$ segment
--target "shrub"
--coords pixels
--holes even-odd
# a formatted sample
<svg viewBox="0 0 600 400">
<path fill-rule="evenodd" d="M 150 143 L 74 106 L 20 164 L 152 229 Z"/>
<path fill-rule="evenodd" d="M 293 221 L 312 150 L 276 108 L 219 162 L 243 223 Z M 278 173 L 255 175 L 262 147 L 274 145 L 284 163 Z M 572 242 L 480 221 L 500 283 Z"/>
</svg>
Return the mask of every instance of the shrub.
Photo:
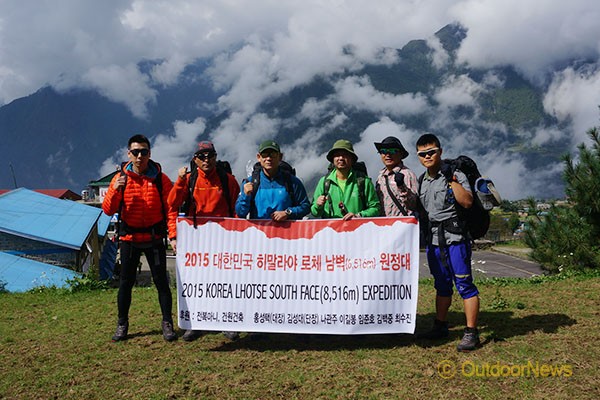
<svg viewBox="0 0 600 400">
<path fill-rule="evenodd" d="M 537 216 L 530 221 L 530 228 L 526 233 L 526 242 L 532 249 L 532 258 L 540 263 L 551 272 L 573 269 L 600 268 L 600 136 L 597 129 L 593 128 L 588 133 L 593 142 L 592 148 L 587 148 L 584 143 L 579 146 L 579 163 L 576 163 L 570 155 L 563 157 L 566 165 L 563 176 L 569 201 L 567 206 L 560 207 L 553 205 L 547 214 L 542 216 Z M 536 209 L 532 199 L 529 208 Z"/>
</svg>

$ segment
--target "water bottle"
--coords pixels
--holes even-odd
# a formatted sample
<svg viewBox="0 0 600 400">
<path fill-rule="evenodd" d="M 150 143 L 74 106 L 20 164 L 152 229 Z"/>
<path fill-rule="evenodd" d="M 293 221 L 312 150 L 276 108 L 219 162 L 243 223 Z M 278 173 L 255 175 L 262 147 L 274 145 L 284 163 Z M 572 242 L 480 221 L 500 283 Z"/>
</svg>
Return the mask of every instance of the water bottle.
<svg viewBox="0 0 600 400">
<path fill-rule="evenodd" d="M 456 200 L 454 196 L 452 188 L 449 185 L 446 192 L 446 197 L 445 201 L 449 204 L 454 204 Z"/>
</svg>

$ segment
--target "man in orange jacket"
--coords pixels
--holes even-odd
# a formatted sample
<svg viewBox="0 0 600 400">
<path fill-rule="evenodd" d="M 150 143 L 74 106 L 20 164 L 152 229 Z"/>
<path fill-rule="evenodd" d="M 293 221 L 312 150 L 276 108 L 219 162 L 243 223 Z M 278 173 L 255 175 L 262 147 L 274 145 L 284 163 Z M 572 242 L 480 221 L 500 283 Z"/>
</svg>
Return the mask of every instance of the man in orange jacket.
<svg viewBox="0 0 600 400">
<path fill-rule="evenodd" d="M 117 341 L 126 340 L 128 332 L 128 318 L 133 288 L 136 278 L 136 273 L 142 252 L 146 257 L 158 294 L 162 315 L 162 330 L 164 339 L 168 341 L 176 340 L 177 336 L 173 329 L 172 308 L 172 299 L 166 267 L 166 248 L 165 239 L 168 230 L 169 238 L 175 238 L 177 212 L 168 208 L 167 201 L 168 195 L 173 185 L 169 178 L 162 172 L 159 164 L 150 159 L 150 141 L 144 135 L 133 135 L 128 142 L 128 162 L 122 167 L 121 172 L 115 175 L 110 184 L 102 206 L 103 211 L 108 215 L 119 213 L 119 228 L 121 271 L 117 301 L 118 305 L 118 319 L 117 328 L 112 340 Z"/>
<path fill-rule="evenodd" d="M 193 157 L 192 171 L 188 171 L 186 166 L 178 170 L 178 178 L 168 197 L 168 204 L 173 209 L 179 209 L 186 202 L 185 212 L 187 216 L 201 216 L 234 217 L 236 200 L 240 191 L 240 187 L 234 176 L 217 165 L 217 154 L 213 143 L 209 141 L 201 141 Z M 186 341 L 193 341 L 201 335 L 201 331 L 195 330 L 187 330 L 181 338 Z M 224 332 L 225 336 L 233 340 L 237 339 L 238 332 Z M 176 241 L 171 241 L 172 246 L 176 246 Z"/>
</svg>

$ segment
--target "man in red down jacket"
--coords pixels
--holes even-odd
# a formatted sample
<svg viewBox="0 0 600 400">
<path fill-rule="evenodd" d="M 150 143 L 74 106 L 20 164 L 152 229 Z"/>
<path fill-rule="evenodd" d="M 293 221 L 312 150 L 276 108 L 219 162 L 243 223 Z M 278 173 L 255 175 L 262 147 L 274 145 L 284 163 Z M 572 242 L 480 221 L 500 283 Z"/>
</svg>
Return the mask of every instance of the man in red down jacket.
<svg viewBox="0 0 600 400">
<path fill-rule="evenodd" d="M 119 213 L 119 228 L 121 271 L 117 300 L 118 308 L 118 323 L 112 341 L 121 341 L 127 339 L 128 329 L 128 319 L 133 287 L 136 279 L 136 273 L 142 252 L 144 253 L 152 274 L 153 280 L 158 292 L 158 297 L 162 314 L 162 332 L 165 340 L 172 341 L 178 339 L 173 327 L 172 310 L 172 297 L 169 285 L 166 266 L 166 244 L 164 239 L 168 232 L 169 239 L 176 237 L 176 223 L 177 211 L 169 209 L 167 201 L 168 195 L 173 185 L 167 175 L 162 172 L 159 164 L 150 159 L 150 141 L 144 135 L 133 135 L 128 142 L 128 162 L 122 167 L 121 172 L 115 175 L 111 182 L 103 202 L 102 209 L 108 215 Z"/>
<path fill-rule="evenodd" d="M 186 167 L 181 167 L 178 171 L 178 177 L 168 197 L 168 203 L 171 208 L 178 209 L 186 202 L 188 203 L 184 210 L 187 216 L 194 216 L 235 217 L 235 204 L 241 188 L 233 175 L 220 166 L 217 160 L 217 153 L 213 143 L 209 141 L 201 141 L 196 148 L 192 160 L 191 171 Z M 187 330 L 181 338 L 185 341 L 192 341 L 203 335 L 201 330 Z M 240 335 L 236 332 L 223 332 L 226 337 L 235 341 Z M 176 250 L 176 241 L 172 241 L 171 245 Z M 190 193 L 194 194 L 191 199 Z"/>
</svg>

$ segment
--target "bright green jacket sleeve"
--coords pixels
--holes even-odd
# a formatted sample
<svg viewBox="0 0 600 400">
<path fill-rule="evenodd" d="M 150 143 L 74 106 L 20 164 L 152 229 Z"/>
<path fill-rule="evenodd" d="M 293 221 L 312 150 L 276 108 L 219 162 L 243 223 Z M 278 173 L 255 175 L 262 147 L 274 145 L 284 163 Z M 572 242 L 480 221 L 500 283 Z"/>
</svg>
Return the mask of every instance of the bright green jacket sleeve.
<svg viewBox="0 0 600 400">
<path fill-rule="evenodd" d="M 340 218 L 344 216 L 339 207 L 342 202 L 348 211 L 366 217 L 372 217 L 379 216 L 380 204 L 373 183 L 369 177 L 365 177 L 364 187 L 366 204 L 363 204 L 359 195 L 359 187 L 355 171 L 350 172 L 344 192 L 340 187 L 337 182 L 335 169 L 327 176 L 320 179 L 315 190 L 311 210 L 312 215 L 316 217 L 327 218 Z M 331 181 L 328 199 L 323 207 L 316 206 L 316 199 L 323 194 L 325 180 Z"/>
<path fill-rule="evenodd" d="M 324 206 L 320 207 L 316 205 L 316 201 L 318 197 L 322 195 L 324 190 L 324 183 L 325 177 L 322 177 L 319 181 L 315 189 L 313 197 L 313 201 L 311 205 L 311 214 L 316 217 L 323 218 L 328 218 L 323 216 Z"/>
<path fill-rule="evenodd" d="M 360 212 L 361 216 L 366 217 L 376 217 L 380 215 L 380 202 L 378 197 L 373 183 L 370 177 L 365 177 L 365 192 L 366 206 Z"/>
</svg>

